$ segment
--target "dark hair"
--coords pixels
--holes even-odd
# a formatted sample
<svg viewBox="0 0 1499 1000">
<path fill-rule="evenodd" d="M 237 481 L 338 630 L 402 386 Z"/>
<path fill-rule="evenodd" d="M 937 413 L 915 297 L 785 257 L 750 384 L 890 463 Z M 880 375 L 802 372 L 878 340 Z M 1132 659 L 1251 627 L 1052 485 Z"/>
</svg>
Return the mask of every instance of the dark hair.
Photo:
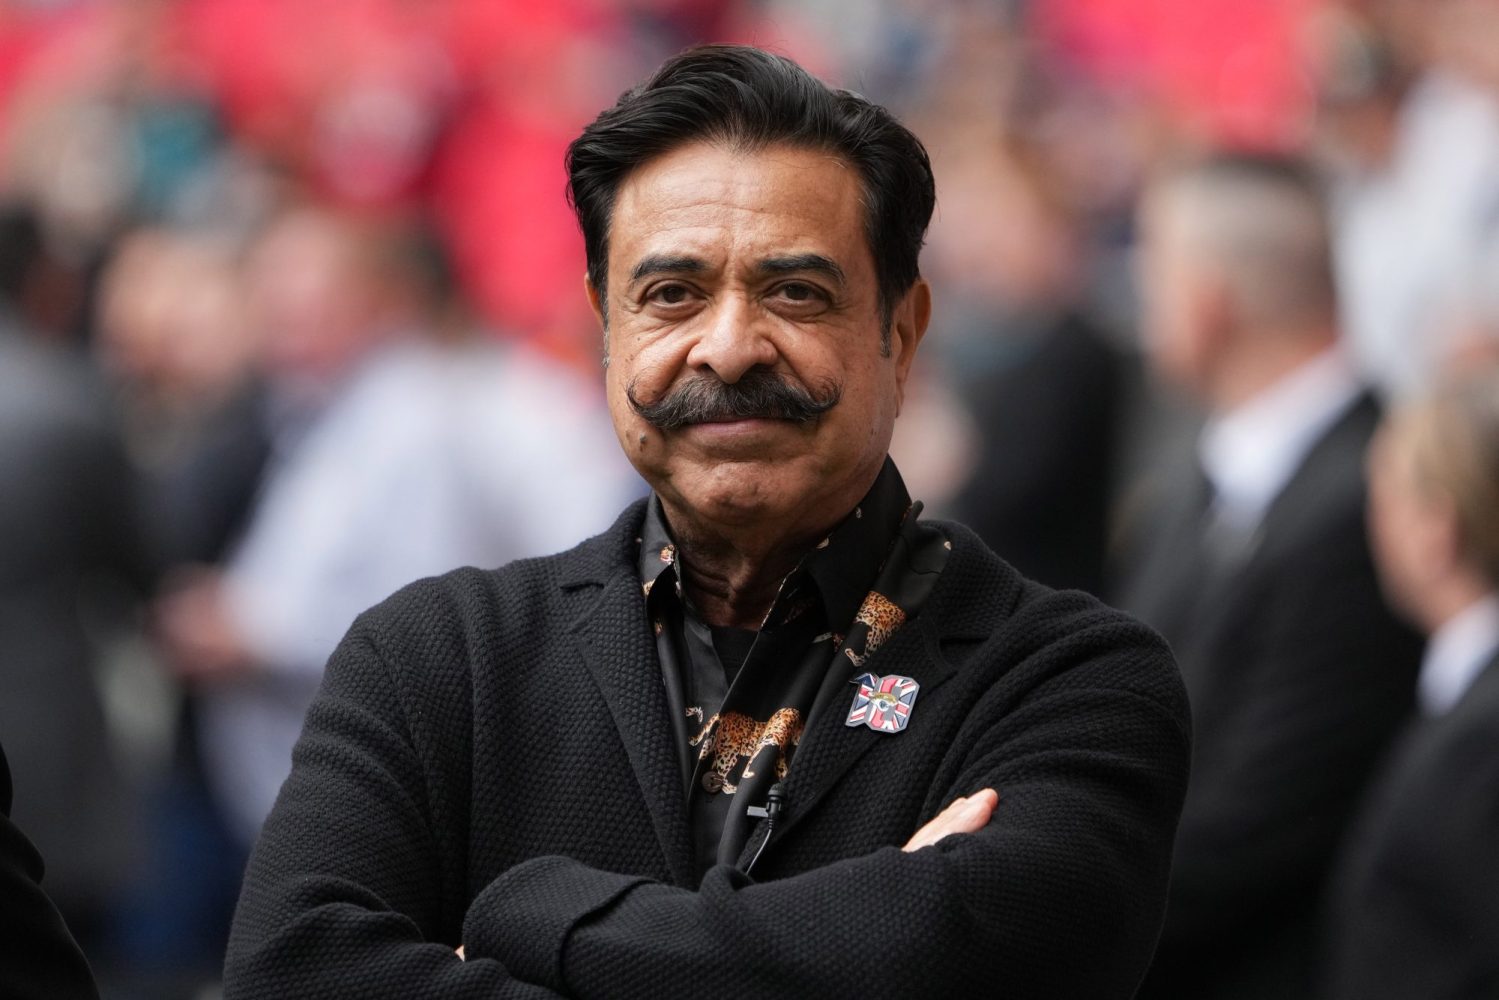
<svg viewBox="0 0 1499 1000">
<path fill-rule="evenodd" d="M 875 263 L 886 344 L 893 305 L 919 278 L 918 257 L 935 202 L 935 187 L 928 156 L 920 141 L 886 109 L 850 92 L 831 88 L 788 59 L 748 46 L 708 45 L 690 49 L 667 61 L 649 80 L 622 95 L 571 143 L 567 152 L 568 194 L 584 236 L 589 279 L 601 296 L 605 294 L 610 221 L 617 191 L 630 172 L 647 161 L 689 141 L 704 140 L 752 150 L 776 144 L 833 152 L 858 170 L 863 185 L 866 236 Z"/>
</svg>

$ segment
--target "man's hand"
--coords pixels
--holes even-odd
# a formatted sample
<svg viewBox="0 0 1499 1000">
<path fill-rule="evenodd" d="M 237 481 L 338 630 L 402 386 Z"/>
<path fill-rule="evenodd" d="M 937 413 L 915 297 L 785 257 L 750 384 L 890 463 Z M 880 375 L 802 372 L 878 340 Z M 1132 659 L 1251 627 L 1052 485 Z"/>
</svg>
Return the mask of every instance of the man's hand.
<svg viewBox="0 0 1499 1000">
<path fill-rule="evenodd" d="M 190 683 L 204 683 L 236 678 L 254 670 L 255 664 L 227 609 L 222 575 L 216 570 L 197 567 L 180 574 L 156 601 L 154 618 L 155 632 L 169 668 L 180 680 Z"/>
<path fill-rule="evenodd" d="M 986 825 L 999 801 L 998 793 L 992 789 L 984 789 L 973 795 L 959 798 L 917 831 L 901 850 L 909 852 L 935 844 L 949 835 L 975 832 Z"/>
</svg>

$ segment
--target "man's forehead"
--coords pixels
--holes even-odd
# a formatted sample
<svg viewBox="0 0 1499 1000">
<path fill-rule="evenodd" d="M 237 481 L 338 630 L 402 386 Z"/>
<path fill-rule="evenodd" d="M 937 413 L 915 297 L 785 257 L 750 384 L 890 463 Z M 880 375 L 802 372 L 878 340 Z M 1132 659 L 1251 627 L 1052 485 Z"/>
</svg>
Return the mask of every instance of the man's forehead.
<svg viewBox="0 0 1499 1000">
<path fill-rule="evenodd" d="M 821 256 L 835 259 L 846 269 L 856 263 L 845 258 L 858 253 L 864 239 L 862 189 L 855 169 L 833 154 L 781 146 L 753 151 L 736 151 L 712 144 L 696 143 L 670 152 L 645 163 L 624 180 L 616 199 L 611 228 L 611 265 L 633 271 L 644 258 L 669 255 L 719 258 L 727 251 L 750 256 Z"/>
</svg>

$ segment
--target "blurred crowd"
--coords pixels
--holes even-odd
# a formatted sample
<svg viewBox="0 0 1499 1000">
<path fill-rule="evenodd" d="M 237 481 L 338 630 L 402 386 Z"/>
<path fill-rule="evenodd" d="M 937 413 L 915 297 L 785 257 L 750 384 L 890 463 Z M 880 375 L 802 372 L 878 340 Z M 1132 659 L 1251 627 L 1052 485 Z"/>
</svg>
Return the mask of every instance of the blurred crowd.
<svg viewBox="0 0 1499 1000">
<path fill-rule="evenodd" d="M 1172 640 L 1193 698 L 1197 745 L 1164 940 L 1142 997 L 1373 997 L 1371 952 L 1418 969 L 1424 893 L 1460 898 L 1443 912 L 1453 993 L 1424 978 L 1398 996 L 1480 995 L 1499 986 L 1499 885 L 1499 792 L 1474 780 L 1499 771 L 1499 705 L 1480 677 L 1499 650 L 1499 19 L 1499 0 L 376 0 L 0 0 L 0 739 L 15 777 L 15 818 L 48 858 L 47 886 L 94 963 L 107 998 L 212 996 L 242 865 L 279 785 L 325 659 L 357 613 L 418 576 L 560 550 L 601 529 L 643 488 L 619 453 L 602 403 L 598 333 L 582 292 L 582 245 L 563 193 L 562 150 L 583 124 L 668 55 L 699 40 L 761 43 L 896 110 L 929 145 L 939 202 L 923 261 L 937 308 L 893 450 L 912 491 L 1043 583 L 1089 590 L 1138 613 Z M 1369 442 L 1375 507 L 1365 524 Z"/>
</svg>

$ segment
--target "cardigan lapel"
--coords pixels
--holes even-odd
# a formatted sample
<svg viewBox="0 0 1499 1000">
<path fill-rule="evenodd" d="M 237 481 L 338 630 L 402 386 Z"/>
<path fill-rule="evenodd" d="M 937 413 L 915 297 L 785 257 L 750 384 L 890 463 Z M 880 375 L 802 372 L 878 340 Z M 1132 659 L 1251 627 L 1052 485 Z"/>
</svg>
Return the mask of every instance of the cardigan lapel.
<svg viewBox="0 0 1499 1000">
<path fill-rule="evenodd" d="M 681 770 L 653 635 L 645 614 L 643 596 L 634 572 L 628 566 L 616 569 L 607 579 L 599 601 L 573 625 L 578 648 L 605 700 L 628 755 L 672 877 L 677 885 L 693 885 L 693 866 Z"/>
<path fill-rule="evenodd" d="M 803 737 L 785 783 L 786 809 L 771 838 L 778 842 L 813 811 L 818 802 L 850 772 L 881 740 L 917 740 L 941 708 L 931 700 L 935 691 L 958 672 L 940 652 L 942 642 L 957 640 L 984 641 L 1009 613 L 1019 597 L 1018 576 L 1004 570 L 973 533 L 962 526 L 941 522 L 940 528 L 952 541 L 952 554 L 924 609 L 856 669 L 841 655 L 830 668 L 814 704 Z M 886 676 L 894 674 L 910 677 L 921 685 L 910 722 L 901 733 L 880 733 L 861 725 L 856 728 L 845 725 L 855 695 L 852 679 L 865 671 Z M 743 866 L 759 847 L 764 834 L 756 832 L 749 840 L 739 860 Z"/>
<path fill-rule="evenodd" d="M 918 739 L 923 719 L 921 702 L 956 672 L 937 652 L 938 641 L 929 617 L 920 616 L 910 625 L 901 629 L 861 667 L 855 668 L 842 656 L 836 658 L 817 696 L 804 735 L 786 782 L 787 815 L 774 831 L 778 840 L 815 806 L 818 801 L 865 755 L 882 740 Z M 903 733 L 880 733 L 865 726 L 851 727 L 845 724 L 856 691 L 852 678 L 869 671 L 879 675 L 897 674 L 914 679 L 920 686 L 911 719 Z"/>
<path fill-rule="evenodd" d="M 922 612 L 856 669 L 839 657 L 822 683 L 786 785 L 788 810 L 774 832 L 778 841 L 881 739 L 920 739 L 923 701 L 957 672 L 938 652 L 941 641 L 966 638 L 980 640 L 989 634 L 1016 599 L 1017 586 L 974 554 L 983 548 L 975 535 L 955 524 L 942 527 L 954 541 L 953 556 Z M 592 542 L 561 584 L 565 590 L 602 586 L 602 594 L 573 625 L 577 647 L 608 705 L 650 813 L 669 870 L 678 886 L 696 884 L 685 794 L 655 643 L 633 562 L 636 536 L 646 508 L 642 500 L 625 511 L 610 531 Z M 853 677 L 866 671 L 912 677 L 922 686 L 911 721 L 903 733 L 891 734 L 844 725 L 854 694 Z M 971 593 L 991 595 L 989 601 L 973 602 Z M 760 837 L 752 835 L 741 864 Z"/>
</svg>

